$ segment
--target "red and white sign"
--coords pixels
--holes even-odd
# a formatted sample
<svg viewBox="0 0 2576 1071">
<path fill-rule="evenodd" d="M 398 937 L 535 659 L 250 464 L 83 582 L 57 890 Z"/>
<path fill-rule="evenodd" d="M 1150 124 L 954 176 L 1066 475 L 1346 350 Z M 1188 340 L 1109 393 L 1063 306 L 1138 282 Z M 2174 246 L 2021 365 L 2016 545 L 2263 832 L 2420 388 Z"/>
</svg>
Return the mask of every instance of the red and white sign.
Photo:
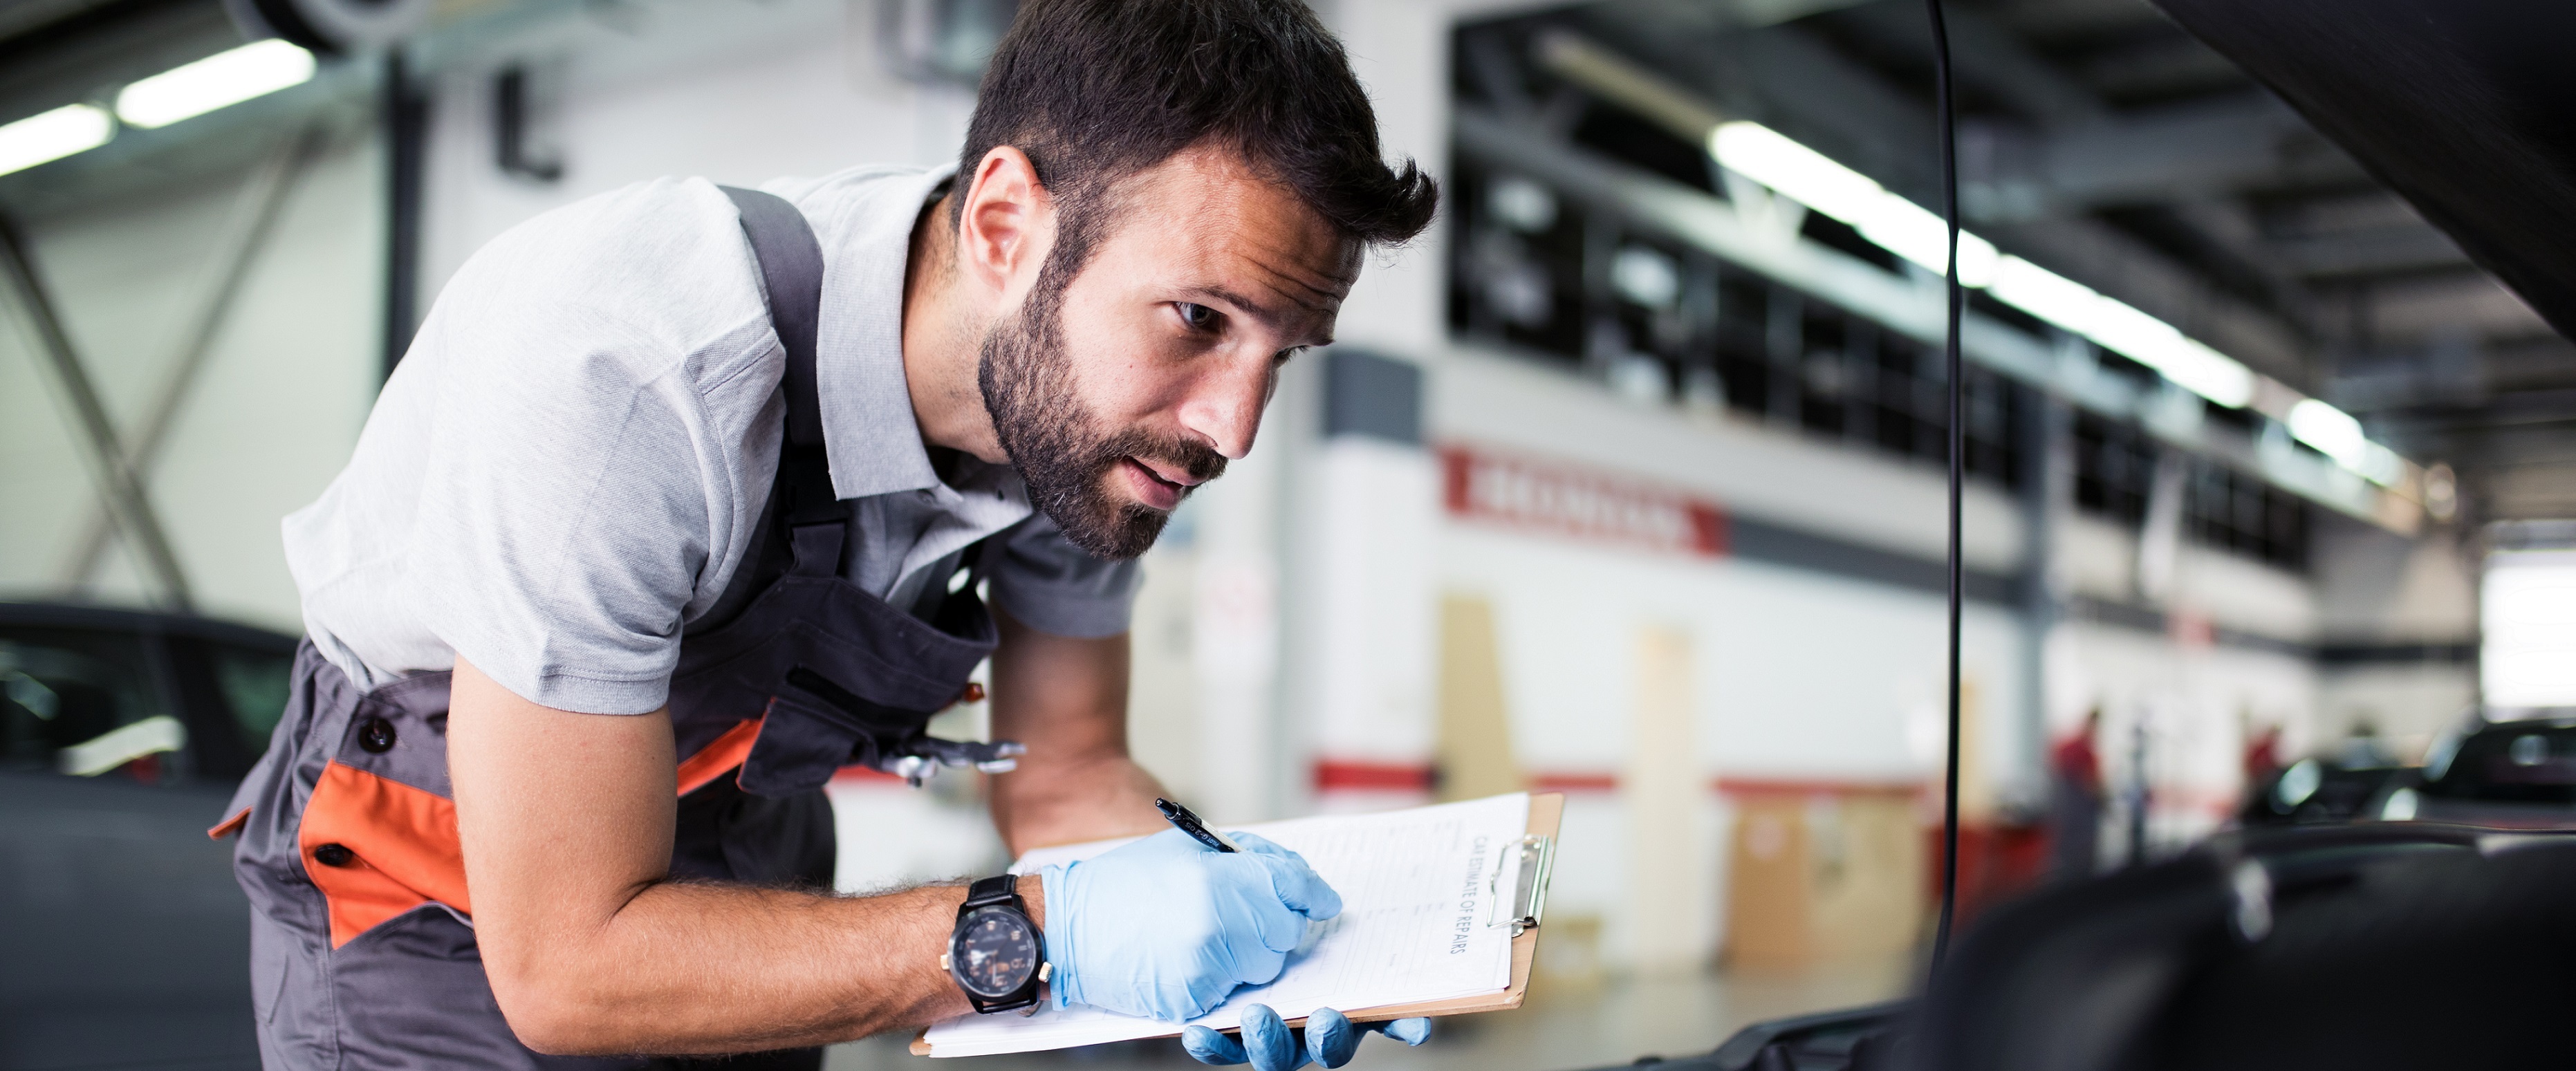
<svg viewBox="0 0 2576 1071">
<path fill-rule="evenodd" d="M 1716 503 L 1674 491 L 1564 465 L 1528 461 L 1458 445 L 1442 447 L 1446 509 L 1452 516 L 1581 539 L 1671 553 L 1716 557 L 1727 552 L 1726 514 Z"/>
</svg>

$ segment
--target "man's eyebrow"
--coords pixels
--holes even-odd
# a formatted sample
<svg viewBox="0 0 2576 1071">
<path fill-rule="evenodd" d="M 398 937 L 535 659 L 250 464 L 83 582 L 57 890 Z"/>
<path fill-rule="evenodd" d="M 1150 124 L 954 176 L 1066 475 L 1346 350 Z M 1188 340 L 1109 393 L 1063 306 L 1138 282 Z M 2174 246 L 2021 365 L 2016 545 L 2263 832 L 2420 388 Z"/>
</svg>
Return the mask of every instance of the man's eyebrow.
<svg viewBox="0 0 2576 1071">
<path fill-rule="evenodd" d="M 1264 325 L 1275 330 L 1282 328 L 1283 313 L 1269 304 L 1253 300 L 1221 286 L 1198 285 L 1185 288 L 1185 294 L 1214 298 L 1243 310 Z M 1330 308 L 1319 303 L 1310 303 L 1290 298 L 1296 305 L 1311 312 L 1328 313 Z"/>
<path fill-rule="evenodd" d="M 1184 288 L 1184 292 L 1191 296 L 1213 298 L 1243 310 L 1266 325 L 1276 327 L 1281 315 L 1268 304 L 1251 299 L 1224 287 L 1209 285 L 1198 285 Z"/>
</svg>

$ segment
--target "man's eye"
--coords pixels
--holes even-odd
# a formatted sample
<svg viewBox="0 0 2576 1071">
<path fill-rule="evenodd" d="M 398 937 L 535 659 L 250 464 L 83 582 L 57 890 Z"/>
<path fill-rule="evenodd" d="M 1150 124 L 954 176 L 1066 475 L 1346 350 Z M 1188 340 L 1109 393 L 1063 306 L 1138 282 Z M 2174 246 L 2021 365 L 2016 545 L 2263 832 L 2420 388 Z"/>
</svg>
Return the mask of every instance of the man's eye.
<svg viewBox="0 0 2576 1071">
<path fill-rule="evenodd" d="M 1211 331 L 1215 329 L 1220 319 L 1220 314 L 1207 306 L 1185 302 L 1175 303 L 1175 308 L 1186 326 L 1193 331 Z"/>
</svg>

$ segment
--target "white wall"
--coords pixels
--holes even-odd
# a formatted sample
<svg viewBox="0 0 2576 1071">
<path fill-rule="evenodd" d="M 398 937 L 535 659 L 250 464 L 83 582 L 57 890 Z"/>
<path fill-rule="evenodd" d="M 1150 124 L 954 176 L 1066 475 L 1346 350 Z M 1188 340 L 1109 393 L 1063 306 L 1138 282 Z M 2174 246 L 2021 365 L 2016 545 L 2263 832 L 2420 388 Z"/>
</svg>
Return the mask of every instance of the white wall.
<svg viewBox="0 0 2576 1071">
<path fill-rule="evenodd" d="M 2474 714 L 2479 702 L 2475 667 L 2465 664 L 2418 665 L 2399 663 L 2334 667 L 2320 673 L 2315 725 L 2310 751 L 2365 730 L 2386 740 L 2394 752 L 2411 761 L 2420 761 L 2434 737 Z"/>
<path fill-rule="evenodd" d="M 343 131 L 305 169 L 213 344 L 148 478 L 148 494 L 203 612 L 300 632 L 298 602 L 279 547 L 278 519 L 316 497 L 345 460 L 377 386 L 381 245 L 379 149 L 364 131 Z M 152 192 L 29 223 L 31 249 L 81 358 L 121 436 L 131 443 L 174 367 L 186 334 L 215 289 L 217 236 L 236 212 L 248 168 L 178 176 Z M 150 594 L 121 542 L 85 587 L 69 571 L 98 506 L 78 427 L 27 326 L 12 308 L 0 337 L 0 458 L 0 598 L 80 597 L 139 604 Z"/>
<path fill-rule="evenodd" d="M 2058 526 L 2056 568 L 2068 579 L 2068 593 L 2203 617 L 2211 624 L 2293 644 L 2313 644 L 2322 638 L 2320 587 L 2309 578 L 2184 539 L 2177 550 L 2168 590 L 2153 599 L 2141 594 L 2136 581 L 2140 541 L 2136 533 L 2094 516 L 2069 512 Z"/>
<path fill-rule="evenodd" d="M 1462 345 L 1443 345 L 1436 353 L 1428 423 L 1438 438 L 1522 449 L 1642 477 L 1715 498 L 1736 511 L 1890 551 L 1939 560 L 1946 552 L 1946 484 L 1940 467 L 1866 452 L 1751 422 L 1729 413 L 1696 416 L 1671 407 L 1625 402 L 1571 372 Z M 2010 496 L 1979 482 L 1966 491 L 1963 558 L 1970 567 L 2008 573 L 2021 563 L 2023 526 Z M 1422 313 L 1437 318 L 1438 305 Z"/>
<path fill-rule="evenodd" d="M 2478 550 L 2473 539 L 2456 527 L 2436 526 L 2412 541 L 2367 526 L 2338 520 L 2320 526 L 2315 551 L 2321 632 L 2326 642 L 2366 649 L 2375 645 L 2466 645 L 2479 639 Z M 2390 740 L 2400 754 L 2418 756 L 2433 737 L 2472 711 L 2480 701 L 2476 663 L 2460 661 L 2417 662 L 2397 661 L 2331 665 L 2321 675 L 2319 742 L 2338 740 L 2364 725 Z"/>
<path fill-rule="evenodd" d="M 1699 886 L 1694 940 L 1719 941 L 1728 807 L 1715 789 L 1720 777 L 1876 784 L 1937 778 L 1946 652 L 1945 605 L 1941 595 L 1742 559 L 1665 554 L 1506 529 L 1450 515 L 1441 525 L 1431 566 L 1443 592 L 1481 596 L 1493 605 L 1517 761 L 1540 780 L 1608 780 L 1628 764 L 1640 630 L 1651 625 L 1678 629 L 1691 639 L 1695 760 L 1706 782 L 1701 843 L 1669 847 L 1694 856 Z M 1429 425 L 1433 438 L 1501 449 L 1711 499 L 1731 512 L 1929 559 L 1941 554 L 1945 513 L 1941 472 L 1772 429 L 1631 404 L 1573 373 L 1445 344 L 1435 352 Z M 2027 650 L 2015 612 L 1974 601 L 1965 608 L 1963 668 L 1975 703 L 1972 766 L 1987 773 L 1969 795 L 1990 801 L 2036 763 L 2012 728 L 2024 707 Z M 1620 791 L 1575 794 L 1553 904 L 1557 910 L 1604 917 L 1602 947 L 1608 963 L 1625 964 L 1636 943 L 1626 890 L 1629 801 Z M 1969 495 L 1968 560 L 1980 568 L 2012 570 L 2021 551 L 2018 511 L 2008 497 L 1982 486 Z"/>
<path fill-rule="evenodd" d="M 2463 642 L 2474 638 L 2478 632 L 2477 550 L 2457 527 L 2435 526 L 2412 540 L 2366 525 L 2335 518 L 2319 525 L 2314 548 L 2321 631 L 2332 639 L 2350 642 Z"/>
<path fill-rule="evenodd" d="M 586 19 L 554 25 L 481 55 L 440 78 L 430 154 L 423 288 L 432 293 L 466 257 L 500 231 L 542 210 L 640 180 L 670 175 L 703 176 L 727 184 L 754 184 L 774 177 L 824 174 L 861 163 L 935 164 L 956 158 L 973 97 L 962 87 L 914 85 L 892 76 L 873 41 L 876 4 L 862 0 L 776 0 L 767 4 L 657 1 L 617 5 L 618 25 Z M 502 173 L 495 165 L 492 74 L 513 61 L 531 65 L 543 99 L 531 118 L 539 137 L 564 163 L 562 181 L 545 185 Z"/>
</svg>

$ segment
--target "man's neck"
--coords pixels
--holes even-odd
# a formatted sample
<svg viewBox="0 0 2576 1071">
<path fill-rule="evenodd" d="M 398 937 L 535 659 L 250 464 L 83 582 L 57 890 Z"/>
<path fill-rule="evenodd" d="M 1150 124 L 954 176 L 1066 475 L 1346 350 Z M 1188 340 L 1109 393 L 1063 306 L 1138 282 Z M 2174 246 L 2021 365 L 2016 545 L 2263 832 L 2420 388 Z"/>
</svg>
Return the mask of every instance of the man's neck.
<svg viewBox="0 0 2576 1071">
<path fill-rule="evenodd" d="M 949 220 L 953 192 L 926 206 L 916 218 L 909 246 L 904 284 L 901 341 L 904 372 L 913 412 L 925 446 L 957 449 L 994 464 L 1007 462 L 982 397 L 978 377 L 981 343 L 985 326 L 964 301 L 956 261 L 955 231 Z"/>
</svg>

